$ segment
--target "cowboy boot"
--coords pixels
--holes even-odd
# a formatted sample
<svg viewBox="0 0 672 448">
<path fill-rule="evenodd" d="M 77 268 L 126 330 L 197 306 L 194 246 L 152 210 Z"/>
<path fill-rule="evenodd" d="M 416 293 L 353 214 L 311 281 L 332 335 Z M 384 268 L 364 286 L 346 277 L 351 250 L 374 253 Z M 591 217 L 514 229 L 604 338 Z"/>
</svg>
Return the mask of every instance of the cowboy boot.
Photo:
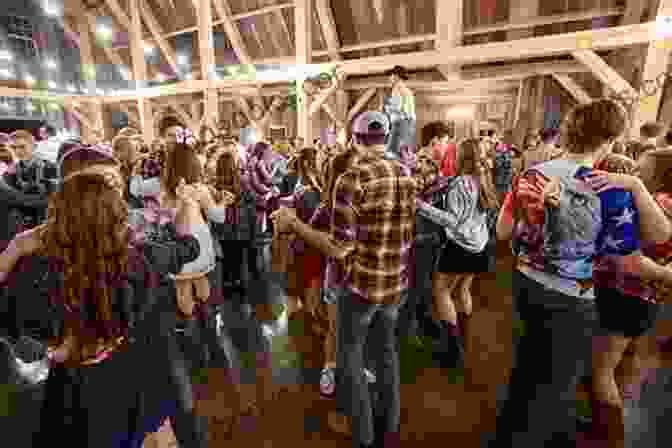
<svg viewBox="0 0 672 448">
<path fill-rule="evenodd" d="M 624 428 L 623 409 L 619 406 L 610 403 L 594 400 L 592 404 L 593 414 L 593 426 L 592 431 L 589 437 L 593 442 L 598 443 L 606 448 L 623 448 L 624 444 Z"/>
</svg>

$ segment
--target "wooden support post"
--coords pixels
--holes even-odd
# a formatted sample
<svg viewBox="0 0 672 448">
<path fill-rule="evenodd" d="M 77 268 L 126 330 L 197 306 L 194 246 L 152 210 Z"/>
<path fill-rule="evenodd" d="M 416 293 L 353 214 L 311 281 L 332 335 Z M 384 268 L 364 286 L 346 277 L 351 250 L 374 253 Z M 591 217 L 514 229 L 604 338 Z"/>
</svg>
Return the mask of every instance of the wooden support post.
<svg viewBox="0 0 672 448">
<path fill-rule="evenodd" d="M 142 24 L 139 3 L 140 0 L 129 0 L 129 4 L 131 12 L 131 29 L 129 30 L 131 47 L 131 53 L 133 78 L 136 89 L 141 89 L 147 85 L 147 65 L 144 53 L 144 49 L 142 43 Z"/>
<path fill-rule="evenodd" d="M 435 43 L 437 51 L 445 51 L 462 45 L 463 17 L 463 8 L 464 0 L 456 0 L 450 1 L 440 0 L 436 0 L 436 21 L 437 39 Z M 437 68 L 447 80 L 455 79 L 460 77 L 459 72 L 460 68 L 459 65 L 440 65 Z"/>
<path fill-rule="evenodd" d="M 589 103 L 593 100 L 588 93 L 573 79 L 569 75 L 561 74 L 555 74 L 554 72 L 553 76 L 554 80 L 558 82 L 573 98 L 576 101 L 580 104 L 585 104 Z"/>
<path fill-rule="evenodd" d="M 154 130 L 153 112 L 152 108 L 151 99 L 139 97 L 137 101 L 138 101 L 138 107 L 140 122 L 141 129 L 143 137 L 145 143 L 149 144 L 155 139 Z"/>
<path fill-rule="evenodd" d="M 204 93 L 204 112 L 201 121 L 214 129 L 219 121 L 219 112 L 218 93 L 216 89 L 207 89 Z"/>
<path fill-rule="evenodd" d="M 645 83 L 641 86 L 640 93 L 641 100 L 633 105 L 633 111 L 631 126 L 631 135 L 638 136 L 641 125 L 649 121 L 657 121 L 661 104 L 663 89 L 661 88 L 656 91 L 654 95 L 647 95 L 647 90 L 653 90 L 645 81 L 654 81 L 662 74 L 666 72 L 669 64 L 671 51 L 668 44 L 664 41 L 656 41 L 650 43 L 646 51 L 646 55 L 642 69 L 642 79 Z M 672 0 L 660 0 L 658 8 L 657 17 L 660 18 L 672 15 Z"/>
<path fill-rule="evenodd" d="M 88 22 L 85 16 L 81 16 L 77 18 L 77 28 L 80 35 L 80 48 L 81 66 L 88 96 L 97 96 L 96 82 L 97 74 Z M 92 120 L 82 120 L 83 114 L 75 115 L 83 126 L 79 127 L 83 138 L 86 141 L 94 143 L 98 138 L 102 137 L 104 127 L 103 110 L 102 103 L 96 100 L 88 102 L 87 106 Z"/>
<path fill-rule="evenodd" d="M 298 83 L 297 136 L 304 139 L 306 143 L 312 142 L 313 138 L 313 134 L 309 112 L 309 105 L 306 99 L 303 90 L 303 83 L 306 78 L 305 74 L 307 66 L 312 62 L 312 0 L 296 0 L 295 7 L 295 13 L 296 63 L 298 67 L 299 78 Z"/>
<path fill-rule="evenodd" d="M 210 1 L 192 0 L 197 11 L 199 50 L 201 70 L 201 79 L 206 80 L 215 80 L 215 67 L 214 40 L 212 30 L 212 10 Z"/>
<path fill-rule="evenodd" d="M 201 121 L 202 117 L 201 108 L 201 103 L 199 102 L 192 102 L 190 106 L 192 120 L 197 123 Z"/>
</svg>

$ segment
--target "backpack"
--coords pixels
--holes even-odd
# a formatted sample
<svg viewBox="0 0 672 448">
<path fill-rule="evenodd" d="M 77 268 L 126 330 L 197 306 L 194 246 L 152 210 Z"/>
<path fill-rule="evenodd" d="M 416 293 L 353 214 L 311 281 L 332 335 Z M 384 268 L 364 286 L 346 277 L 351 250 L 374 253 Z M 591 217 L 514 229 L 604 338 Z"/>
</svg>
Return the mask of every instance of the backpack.
<svg viewBox="0 0 672 448">
<path fill-rule="evenodd" d="M 546 204 L 542 192 L 536 191 L 532 193 L 537 199 L 536 206 L 532 203 L 522 212 L 519 202 L 519 185 L 516 181 L 514 192 L 514 255 L 519 256 L 520 246 L 518 240 L 521 218 L 528 226 L 537 224 L 533 214 L 541 212 L 539 208 L 543 206 L 543 225 L 540 229 L 542 233 L 538 237 L 543 243 L 543 254 L 546 270 L 563 278 L 577 278 L 577 273 L 571 271 L 572 261 L 590 258 L 596 253 L 598 237 L 602 227 L 602 218 L 601 201 L 597 193 L 580 179 L 574 177 L 579 169 L 575 164 L 562 160 L 555 160 L 533 167 L 525 173 L 536 173 L 542 177 L 542 182 L 549 182 L 553 179 L 559 179 L 559 206 L 555 207 Z"/>
</svg>

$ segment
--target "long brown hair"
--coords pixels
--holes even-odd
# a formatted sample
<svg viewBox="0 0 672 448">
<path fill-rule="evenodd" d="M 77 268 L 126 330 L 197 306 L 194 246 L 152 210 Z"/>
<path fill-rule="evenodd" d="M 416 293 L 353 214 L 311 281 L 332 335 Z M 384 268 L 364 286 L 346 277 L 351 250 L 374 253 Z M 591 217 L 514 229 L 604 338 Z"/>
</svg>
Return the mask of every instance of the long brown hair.
<svg viewBox="0 0 672 448">
<path fill-rule="evenodd" d="M 470 175 L 477 179 L 479 186 L 479 200 L 480 206 L 484 209 L 495 208 L 499 206 L 491 170 L 487 165 L 485 160 L 481 158 L 482 154 L 479 140 L 475 138 L 471 138 L 463 141 L 458 145 L 457 158 L 458 176 L 463 175 Z"/>
<path fill-rule="evenodd" d="M 165 173 L 163 179 L 165 186 L 170 193 L 174 195 L 177 187 L 179 185 L 180 179 L 184 179 L 187 184 L 201 183 L 203 179 L 203 170 L 201 165 L 191 147 L 185 144 L 176 144 L 172 150 L 168 151 L 166 156 Z"/>
<path fill-rule="evenodd" d="M 85 172 L 76 174 L 63 183 L 61 191 L 54 193 L 50 199 L 49 218 L 41 236 L 43 254 L 61 261 L 64 273 L 63 294 L 64 303 L 73 312 L 67 313 L 60 342 L 71 342 L 70 359 L 76 361 L 91 355 L 101 344 L 107 344 L 121 336 L 125 336 L 128 329 L 128 322 L 120 322 L 113 309 L 114 299 L 120 288 L 120 281 L 126 278 L 128 271 L 128 255 L 129 241 L 127 205 L 119 191 L 117 182 L 100 173 Z"/>
<path fill-rule="evenodd" d="M 240 201 L 241 188 L 240 169 L 239 164 L 238 155 L 232 151 L 224 151 L 217 160 L 214 185 L 218 195 L 221 195 L 221 191 L 228 191 L 234 195 L 234 204 L 236 204 Z M 221 201 L 221 197 L 217 199 Z"/>
</svg>

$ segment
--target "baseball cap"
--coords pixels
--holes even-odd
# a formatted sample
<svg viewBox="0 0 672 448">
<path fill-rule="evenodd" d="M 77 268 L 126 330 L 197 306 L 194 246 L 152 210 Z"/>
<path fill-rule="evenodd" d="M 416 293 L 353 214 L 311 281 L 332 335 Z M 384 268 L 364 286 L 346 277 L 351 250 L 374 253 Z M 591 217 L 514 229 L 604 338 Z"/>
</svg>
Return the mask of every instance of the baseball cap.
<svg viewBox="0 0 672 448">
<path fill-rule="evenodd" d="M 374 136 L 384 136 L 390 133 L 390 122 L 386 115 L 377 111 L 368 111 L 359 115 L 353 123 L 352 132 L 354 134 Z"/>
</svg>

